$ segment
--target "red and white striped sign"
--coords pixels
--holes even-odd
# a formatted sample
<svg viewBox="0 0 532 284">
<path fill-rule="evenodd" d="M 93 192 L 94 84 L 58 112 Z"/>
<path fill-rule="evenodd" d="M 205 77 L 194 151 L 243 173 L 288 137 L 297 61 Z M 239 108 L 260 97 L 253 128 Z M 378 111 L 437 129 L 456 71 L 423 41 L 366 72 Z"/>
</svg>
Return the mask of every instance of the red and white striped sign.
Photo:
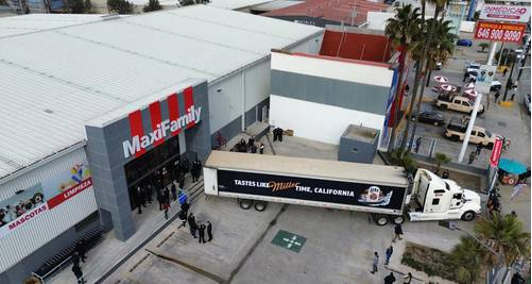
<svg viewBox="0 0 532 284">
<path fill-rule="evenodd" d="M 502 140 L 500 139 L 496 139 L 492 152 L 490 158 L 490 165 L 493 167 L 497 167 L 500 158 L 502 147 Z"/>
<path fill-rule="evenodd" d="M 169 95 L 166 100 L 167 102 L 169 118 L 162 121 L 161 108 L 161 102 L 157 101 L 150 104 L 148 107 L 150 119 L 150 124 L 151 132 L 144 134 L 144 126 L 142 122 L 142 110 L 136 110 L 128 115 L 131 135 L 131 139 L 123 141 L 124 158 L 128 158 L 133 155 L 139 157 L 146 152 L 146 149 L 152 145 L 157 146 L 163 143 L 167 137 L 172 137 L 180 133 L 183 129 L 187 129 L 194 126 L 199 122 L 201 115 L 201 107 L 194 106 L 193 89 L 190 85 L 183 92 L 183 98 L 185 109 L 185 113 L 180 116 L 179 109 L 179 102 L 177 93 Z"/>
</svg>

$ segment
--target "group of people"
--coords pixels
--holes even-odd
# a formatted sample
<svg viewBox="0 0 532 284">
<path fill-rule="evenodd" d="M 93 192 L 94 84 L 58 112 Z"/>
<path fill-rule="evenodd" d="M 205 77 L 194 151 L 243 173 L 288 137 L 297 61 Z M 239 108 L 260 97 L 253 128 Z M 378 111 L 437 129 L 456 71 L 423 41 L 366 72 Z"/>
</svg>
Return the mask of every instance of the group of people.
<svg viewBox="0 0 532 284">
<path fill-rule="evenodd" d="M 278 141 L 281 142 L 283 141 L 283 137 L 284 131 L 282 128 L 278 127 L 273 130 L 273 140 L 274 142 Z"/>
<path fill-rule="evenodd" d="M 394 237 L 391 242 L 394 243 L 398 240 L 402 240 L 403 230 L 402 232 L 402 227 L 400 224 L 396 224 L 394 228 Z M 376 250 L 374 253 L 372 267 L 371 274 L 375 274 L 378 270 L 379 258 L 379 254 Z M 393 247 L 390 243 L 390 246 L 386 249 L 385 254 L 386 258 L 384 263 L 385 267 L 389 265 L 391 257 L 394 251 Z M 384 284 L 390 284 L 395 283 L 396 279 L 392 271 L 390 274 L 384 278 Z M 412 273 L 404 274 L 403 283 L 407 284 L 411 283 L 412 279 Z"/>
<path fill-rule="evenodd" d="M 86 282 L 83 277 L 83 273 L 81 268 L 80 261 L 84 263 L 85 263 L 86 257 L 85 252 L 86 254 L 86 243 L 84 239 L 82 238 L 83 239 L 79 240 L 75 247 L 75 252 L 72 254 L 71 259 L 73 266 L 72 265 L 72 270 L 77 280 L 77 284 L 82 284 L 86 283 Z"/>
<path fill-rule="evenodd" d="M 164 212 L 165 218 L 168 219 L 168 212 L 172 202 L 175 202 L 178 198 L 178 188 L 180 192 L 185 188 L 186 178 L 186 174 L 191 173 L 192 178 L 192 182 L 197 182 L 201 176 L 202 164 L 197 158 L 192 164 L 192 168 L 190 168 L 189 162 L 185 157 L 180 163 L 181 165 L 172 176 L 174 180 L 170 186 L 164 186 L 163 181 L 164 177 L 169 174 L 165 166 L 153 174 L 151 182 L 145 183 L 143 186 L 139 185 L 134 189 L 134 194 L 133 198 L 138 210 L 138 214 L 142 214 L 142 207 L 147 207 L 147 203 L 150 204 L 153 202 L 153 197 L 154 191 L 159 205 L 159 210 Z"/>
<path fill-rule="evenodd" d="M 252 136 L 248 139 L 247 144 L 244 139 L 241 139 L 239 143 L 235 146 L 236 151 L 239 152 L 247 153 L 248 152 L 255 153 L 260 152 L 258 153 L 262 154 L 264 153 L 265 145 L 261 142 L 258 148 L 254 136 Z"/>
<path fill-rule="evenodd" d="M 190 207 L 188 203 L 186 202 L 181 205 L 181 210 L 178 215 L 182 223 L 179 227 L 186 227 L 187 222 L 188 222 L 190 233 L 194 238 L 198 238 L 199 243 L 204 243 L 212 241 L 213 237 L 212 230 L 212 224 L 210 221 L 206 221 L 206 224 L 201 222 L 197 222 L 193 213 L 187 214 Z M 207 234 L 208 239 L 205 241 L 205 234 Z"/>
</svg>

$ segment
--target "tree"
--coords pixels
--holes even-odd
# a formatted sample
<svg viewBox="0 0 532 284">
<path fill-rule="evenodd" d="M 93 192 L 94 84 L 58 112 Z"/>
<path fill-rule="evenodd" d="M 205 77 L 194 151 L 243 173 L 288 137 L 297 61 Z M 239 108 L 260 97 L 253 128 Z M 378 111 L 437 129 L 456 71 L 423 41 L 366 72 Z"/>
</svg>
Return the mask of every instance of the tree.
<svg viewBox="0 0 532 284">
<path fill-rule="evenodd" d="M 91 13 L 92 11 L 92 5 L 91 0 L 85 0 L 85 3 L 86 13 Z"/>
<path fill-rule="evenodd" d="M 452 25 L 453 25 L 451 21 L 436 21 L 434 34 L 435 32 L 434 40 L 432 40 L 431 45 L 428 51 L 427 63 L 426 69 L 428 73 L 425 79 L 426 82 L 425 87 L 428 87 L 433 69 L 435 68 L 437 62 L 444 64 L 450 59 L 454 51 L 455 43 L 458 39 L 458 38 L 455 34 L 451 32 L 453 28 Z M 430 18 L 429 23 L 434 20 Z"/>
<path fill-rule="evenodd" d="M 420 23 L 421 23 L 420 18 L 419 8 L 413 8 L 410 4 L 396 9 L 396 13 L 394 18 L 388 19 L 385 29 L 385 33 L 394 49 L 400 49 L 403 54 L 399 63 L 399 75 L 396 94 L 395 94 L 393 115 L 393 126 L 390 140 L 389 149 L 390 151 L 394 146 L 396 133 L 398 122 L 398 113 L 400 108 L 399 104 L 403 93 L 403 88 L 402 83 L 404 75 L 404 67 L 406 58 L 409 52 L 418 44 L 417 37 L 419 35 Z"/>
<path fill-rule="evenodd" d="M 530 233 L 523 231 L 522 223 L 514 216 L 510 214 L 503 216 L 497 212 L 493 212 L 490 218 L 481 218 L 475 225 L 475 231 L 481 240 L 485 240 L 491 248 L 502 256 L 502 258 L 506 267 L 510 267 L 512 263 L 522 257 L 525 258 L 530 258 Z M 498 257 L 491 253 L 491 257 L 486 262 L 492 266 L 495 266 L 498 262 Z"/>
<path fill-rule="evenodd" d="M 437 165 L 436 172 L 437 174 L 441 170 L 441 166 L 451 161 L 452 160 L 443 153 L 438 152 L 438 153 L 435 154 L 435 158 L 434 158 Z"/>
<path fill-rule="evenodd" d="M 87 12 L 86 6 L 84 2 L 84 0 L 70 0 L 68 2 L 70 13 L 75 14 L 83 14 Z"/>
<path fill-rule="evenodd" d="M 481 42 L 478 46 L 481 48 L 481 52 L 484 52 L 486 48 L 490 47 L 489 46 L 489 43 L 485 42 Z"/>
<path fill-rule="evenodd" d="M 162 9 L 162 7 L 159 2 L 158 0 L 149 0 L 148 4 L 144 6 L 143 10 L 144 12 L 148 12 L 160 10 Z"/>
<path fill-rule="evenodd" d="M 484 262 L 485 257 L 491 253 L 484 248 L 480 243 L 473 238 L 468 236 L 460 236 L 460 243 L 455 246 L 450 254 L 449 259 L 453 265 L 453 266 L 457 268 L 457 279 L 460 284 L 464 284 L 475 283 L 475 282 L 482 271 L 482 265 Z"/>
<path fill-rule="evenodd" d="M 110 12 L 115 12 L 119 14 L 132 14 L 133 12 L 133 5 L 129 2 L 125 0 L 108 0 L 107 2 L 108 8 Z"/>
</svg>

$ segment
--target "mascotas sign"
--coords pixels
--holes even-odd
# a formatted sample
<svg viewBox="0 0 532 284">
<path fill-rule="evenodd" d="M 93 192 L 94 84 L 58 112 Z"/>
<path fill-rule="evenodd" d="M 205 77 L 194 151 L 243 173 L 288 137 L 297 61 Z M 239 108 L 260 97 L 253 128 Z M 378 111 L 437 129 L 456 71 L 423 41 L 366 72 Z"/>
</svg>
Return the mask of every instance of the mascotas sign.
<svg viewBox="0 0 532 284">
<path fill-rule="evenodd" d="M 179 108 L 179 98 L 177 93 L 173 93 L 166 98 L 169 118 L 162 121 L 161 106 L 161 102 L 157 101 L 150 104 L 147 109 L 150 119 L 150 124 L 147 128 L 143 125 L 142 114 L 143 110 L 139 109 L 129 114 L 128 116 L 130 128 L 131 138 L 122 142 L 124 156 L 126 159 L 132 156 L 139 157 L 146 152 L 147 148 L 151 146 L 157 146 L 163 143 L 166 139 L 179 134 L 183 129 L 187 129 L 196 125 L 200 121 L 202 107 L 194 105 L 193 88 L 188 86 L 183 92 L 183 99 L 185 112 L 180 115 Z M 152 130 L 146 133 L 144 129 L 150 128 Z"/>
<path fill-rule="evenodd" d="M 520 22 L 525 23 L 529 21 L 531 13 L 529 6 L 512 6 L 504 5 L 488 4 L 484 4 L 480 12 L 480 19 L 486 20 L 497 21 L 503 21 Z"/>
<path fill-rule="evenodd" d="M 477 39 L 494 41 L 511 42 L 520 42 L 524 34 L 526 28 L 526 24 L 501 23 L 481 21 L 477 21 L 477 26 L 475 32 L 475 38 Z"/>
<path fill-rule="evenodd" d="M 86 165 L 73 165 L 70 169 L 48 180 L 43 181 L 0 203 L 0 238 L 1 238 L 23 226 L 37 217 L 58 206 L 91 186 L 92 182 L 90 172 Z"/>
</svg>

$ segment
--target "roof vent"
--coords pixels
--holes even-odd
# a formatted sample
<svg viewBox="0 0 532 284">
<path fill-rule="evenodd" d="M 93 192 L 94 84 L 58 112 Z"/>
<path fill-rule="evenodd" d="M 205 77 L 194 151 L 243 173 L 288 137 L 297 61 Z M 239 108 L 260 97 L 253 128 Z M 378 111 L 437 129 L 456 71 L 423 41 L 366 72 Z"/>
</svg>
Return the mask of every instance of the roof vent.
<svg viewBox="0 0 532 284">
<path fill-rule="evenodd" d="M 53 114 L 54 112 L 53 111 L 49 109 L 46 109 L 43 111 L 49 114 Z"/>
</svg>

